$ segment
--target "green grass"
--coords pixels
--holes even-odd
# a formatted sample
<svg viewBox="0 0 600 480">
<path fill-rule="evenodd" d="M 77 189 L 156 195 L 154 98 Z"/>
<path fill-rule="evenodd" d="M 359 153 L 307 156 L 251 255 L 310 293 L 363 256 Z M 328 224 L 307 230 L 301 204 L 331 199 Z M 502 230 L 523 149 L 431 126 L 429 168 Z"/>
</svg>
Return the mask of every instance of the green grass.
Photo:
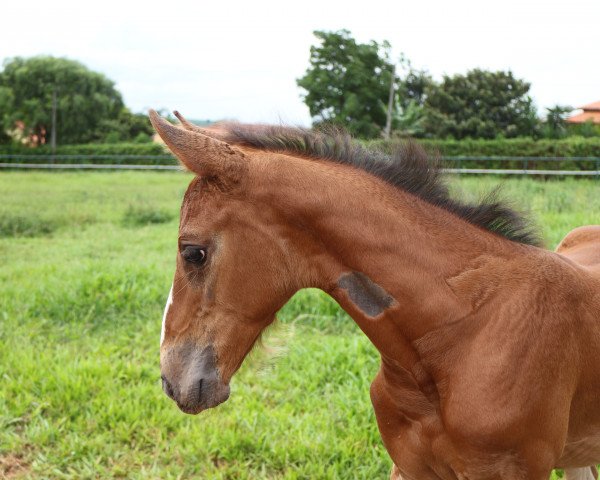
<svg viewBox="0 0 600 480">
<path fill-rule="evenodd" d="M 232 397 L 225 405 L 196 417 L 185 416 L 161 391 L 159 383 L 158 344 L 162 310 L 174 269 L 178 210 L 189 176 L 181 173 L 4 173 L 0 173 L 0 418 L 0 475 L 28 478 L 213 478 L 218 479 L 387 478 L 391 463 L 381 443 L 367 391 L 379 364 L 377 352 L 354 324 L 329 298 L 317 291 L 301 291 L 279 314 L 281 320 L 264 341 L 274 349 L 257 349 L 232 382 Z M 552 248 L 574 226 L 598 222 L 600 183 L 589 180 L 538 182 L 522 178 L 505 181 L 505 192 L 532 212 Z M 496 178 L 460 178 L 452 186 L 473 196 L 497 183 Z"/>
</svg>

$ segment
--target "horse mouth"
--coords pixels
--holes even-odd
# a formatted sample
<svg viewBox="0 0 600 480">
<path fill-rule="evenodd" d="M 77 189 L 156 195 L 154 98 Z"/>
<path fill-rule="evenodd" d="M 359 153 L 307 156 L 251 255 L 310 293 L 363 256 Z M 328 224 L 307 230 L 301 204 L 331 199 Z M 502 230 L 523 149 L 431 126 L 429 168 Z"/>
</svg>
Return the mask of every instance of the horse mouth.
<svg viewBox="0 0 600 480">
<path fill-rule="evenodd" d="M 183 405 L 177 402 L 176 403 L 178 408 L 184 413 L 191 415 L 196 415 L 200 413 L 208 408 L 212 408 L 210 407 L 206 407 L 199 406 L 191 407 Z"/>
<path fill-rule="evenodd" d="M 182 403 L 176 400 L 175 402 L 180 410 L 184 413 L 191 415 L 197 415 L 204 411 L 218 406 L 228 400 L 230 393 L 229 385 L 224 385 L 215 392 L 207 397 L 202 397 L 198 403 Z"/>
</svg>

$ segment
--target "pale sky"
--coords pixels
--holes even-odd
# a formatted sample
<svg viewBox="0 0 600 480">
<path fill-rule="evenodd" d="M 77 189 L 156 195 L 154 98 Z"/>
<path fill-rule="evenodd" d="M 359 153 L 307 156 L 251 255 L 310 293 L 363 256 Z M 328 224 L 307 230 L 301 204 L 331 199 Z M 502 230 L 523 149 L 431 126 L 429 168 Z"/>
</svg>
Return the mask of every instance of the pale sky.
<svg viewBox="0 0 600 480">
<path fill-rule="evenodd" d="M 600 100 L 600 0 L 503 0 L 339 1 L 316 0 L 284 1 L 154 1 L 104 0 L 95 2 L 64 0 L 11 2 L 0 6 L 0 62 L 9 57 L 45 54 L 76 59 L 114 80 L 127 105 L 136 112 L 154 108 L 177 109 L 190 118 L 214 120 L 228 118 L 251 122 L 281 122 L 309 125 L 310 117 L 295 82 L 308 68 L 309 48 L 316 41 L 311 31 L 347 29 L 361 42 L 389 40 L 395 57 L 403 51 L 416 68 L 428 69 L 438 81 L 445 74 L 463 73 L 476 67 L 493 70 L 509 70 L 532 84 L 531 93 L 539 110 L 558 103 L 576 106 Z"/>
</svg>

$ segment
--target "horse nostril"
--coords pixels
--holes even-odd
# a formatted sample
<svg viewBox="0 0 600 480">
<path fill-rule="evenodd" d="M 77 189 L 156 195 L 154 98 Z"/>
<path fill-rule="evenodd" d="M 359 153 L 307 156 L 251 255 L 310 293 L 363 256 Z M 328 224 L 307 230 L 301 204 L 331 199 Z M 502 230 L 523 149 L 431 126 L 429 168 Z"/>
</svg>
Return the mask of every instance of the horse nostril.
<svg viewBox="0 0 600 480">
<path fill-rule="evenodd" d="M 169 397 L 174 400 L 174 392 L 172 387 L 165 377 L 161 375 L 162 382 L 162 386 L 163 390 L 167 395 Z"/>
<path fill-rule="evenodd" d="M 203 381 L 203 379 L 200 379 L 198 383 L 198 400 L 200 400 L 201 396 Z"/>
</svg>

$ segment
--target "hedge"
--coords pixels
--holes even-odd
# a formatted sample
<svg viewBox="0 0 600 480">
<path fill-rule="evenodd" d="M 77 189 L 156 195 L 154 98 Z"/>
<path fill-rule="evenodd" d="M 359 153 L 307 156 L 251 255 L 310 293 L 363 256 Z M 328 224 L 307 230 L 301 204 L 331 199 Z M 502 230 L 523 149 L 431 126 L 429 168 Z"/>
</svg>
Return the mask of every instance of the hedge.
<svg viewBox="0 0 600 480">
<path fill-rule="evenodd" d="M 68 145 L 57 147 L 54 159 L 54 163 L 85 164 L 95 163 L 106 164 L 148 164 L 153 165 L 168 164 L 177 164 L 176 160 L 161 144 L 153 143 L 119 143 L 115 144 L 98 144 Z M 52 152 L 49 147 L 45 146 L 34 148 L 10 145 L 0 145 L 0 162 L 17 163 L 49 163 Z M 26 156 L 21 158 L 17 157 L 2 158 L 3 155 L 13 155 Z"/>
<path fill-rule="evenodd" d="M 165 147 L 157 143 L 126 143 L 104 144 L 92 144 L 74 145 L 66 145 L 57 147 L 56 151 L 56 155 L 156 155 L 165 154 Z M 50 147 L 46 145 L 34 148 L 27 147 L 16 145 L 0 145 L 0 154 L 50 155 L 52 153 Z"/>
<path fill-rule="evenodd" d="M 425 139 L 416 141 L 430 151 L 437 152 L 444 156 L 467 156 L 528 157 L 600 157 L 600 137 L 569 137 L 564 139 L 556 140 L 543 139 L 539 140 L 528 138 L 503 139 L 487 140 L 480 139 L 454 140 L 435 140 Z M 376 140 L 368 142 L 369 146 L 389 152 L 398 141 L 390 140 Z"/>
<path fill-rule="evenodd" d="M 600 137 L 571 137 L 560 140 L 536 140 L 528 138 L 485 140 L 418 140 L 430 152 L 447 157 L 463 156 L 472 157 L 600 157 Z M 58 147 L 54 161 L 60 163 L 151 164 L 177 164 L 176 160 L 162 145 L 154 143 L 141 144 L 131 143 L 101 144 L 71 145 Z M 0 158 L 0 162 L 27 163 L 48 163 L 51 152 L 49 147 L 28 148 L 20 146 L 0 145 L 0 155 L 27 155 L 22 158 Z M 528 167 L 550 169 L 558 168 L 565 169 L 594 169 L 597 162 L 577 159 L 557 162 L 528 161 Z M 523 160 L 504 161 L 496 159 L 490 159 L 485 162 L 485 166 L 491 168 L 522 168 Z M 374 140 L 365 142 L 368 147 L 391 152 L 398 141 Z M 482 162 L 462 161 L 459 165 L 483 167 Z M 90 156 L 84 158 L 78 156 Z"/>
<path fill-rule="evenodd" d="M 446 161 L 448 167 L 521 169 L 526 167 L 530 169 L 557 170 L 597 170 L 600 162 L 596 160 L 585 160 L 580 157 L 591 157 L 600 158 L 600 137 L 569 137 L 561 140 L 536 140 L 529 138 L 503 139 L 487 140 L 479 139 L 459 140 L 417 140 L 430 153 L 440 155 L 444 157 L 487 157 L 485 161 L 479 160 L 458 159 Z M 367 143 L 369 147 L 389 152 L 398 144 L 398 140 L 374 140 Z M 533 160 L 540 157 L 565 158 L 562 160 Z M 517 159 L 509 160 L 510 157 L 525 157 L 525 159 Z"/>
</svg>

